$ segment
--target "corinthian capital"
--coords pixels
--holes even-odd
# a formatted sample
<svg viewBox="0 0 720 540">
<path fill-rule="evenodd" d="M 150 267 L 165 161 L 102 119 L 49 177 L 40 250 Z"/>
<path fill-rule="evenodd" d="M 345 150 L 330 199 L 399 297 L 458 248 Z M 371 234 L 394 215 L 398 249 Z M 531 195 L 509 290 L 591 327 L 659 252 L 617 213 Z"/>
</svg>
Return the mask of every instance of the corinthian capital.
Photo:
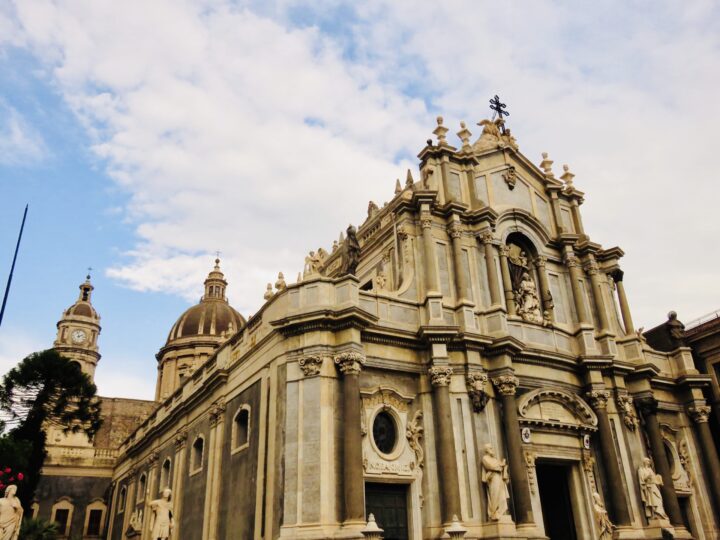
<svg viewBox="0 0 720 540">
<path fill-rule="evenodd" d="M 692 406 L 687 409 L 688 414 L 694 422 L 699 423 L 703 423 L 708 422 L 709 417 L 711 409 L 711 407 L 706 405 L 704 406 Z"/>
<path fill-rule="evenodd" d="M 567 254 L 565 257 L 565 262 L 566 266 L 571 267 L 578 267 L 580 264 L 578 258 L 573 254 Z"/>
<path fill-rule="evenodd" d="M 429 373 L 431 380 L 431 384 L 434 386 L 445 386 L 449 385 L 453 371 L 451 367 L 447 366 L 434 366 L 429 369 Z"/>
<path fill-rule="evenodd" d="M 510 247 L 505 244 L 501 244 L 498 248 L 500 256 L 502 257 L 506 257 L 509 255 Z"/>
<path fill-rule="evenodd" d="M 596 261 L 594 260 L 590 260 L 585 267 L 586 272 L 590 275 L 595 275 L 599 272 L 599 267 Z"/>
<path fill-rule="evenodd" d="M 517 388 L 519 384 L 519 379 L 513 375 L 502 375 L 492 379 L 493 384 L 502 395 L 515 395 Z"/>
<path fill-rule="evenodd" d="M 543 256 L 539 256 L 535 258 L 534 262 L 536 267 L 539 268 L 545 268 L 547 261 L 547 257 Z"/>
<path fill-rule="evenodd" d="M 610 392 L 606 390 L 594 390 L 586 393 L 586 397 L 593 409 L 606 409 L 608 400 L 610 396 Z"/>
<path fill-rule="evenodd" d="M 322 362 L 322 357 L 315 355 L 312 355 L 301 358 L 298 363 L 305 376 L 308 377 L 314 376 L 319 374 L 321 370 Z"/>
<path fill-rule="evenodd" d="M 334 361 L 343 375 L 358 375 L 366 362 L 364 354 L 354 351 L 349 351 L 338 354 L 334 357 Z"/>
<path fill-rule="evenodd" d="M 485 233 L 481 233 L 478 237 L 483 244 L 491 244 L 495 241 L 494 235 L 490 232 L 483 232 Z"/>
<path fill-rule="evenodd" d="M 455 239 L 456 238 L 461 238 L 462 234 L 462 227 L 460 224 L 456 223 L 452 223 L 448 228 L 448 232 L 451 238 Z"/>
<path fill-rule="evenodd" d="M 421 220 L 421 225 L 422 229 L 430 229 L 432 226 L 432 219 L 428 216 L 423 216 Z"/>
</svg>

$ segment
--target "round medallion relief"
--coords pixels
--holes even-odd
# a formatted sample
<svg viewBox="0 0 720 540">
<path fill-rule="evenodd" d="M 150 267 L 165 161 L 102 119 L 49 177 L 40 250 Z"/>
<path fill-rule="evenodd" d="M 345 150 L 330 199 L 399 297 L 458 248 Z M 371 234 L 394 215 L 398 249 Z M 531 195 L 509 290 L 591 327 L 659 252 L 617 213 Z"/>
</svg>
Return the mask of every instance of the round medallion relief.
<svg viewBox="0 0 720 540">
<path fill-rule="evenodd" d="M 380 411 L 375 417 L 372 430 L 374 442 L 378 450 L 385 454 L 390 454 L 394 450 L 397 440 L 397 430 L 396 423 L 392 415 L 385 411 Z"/>
</svg>

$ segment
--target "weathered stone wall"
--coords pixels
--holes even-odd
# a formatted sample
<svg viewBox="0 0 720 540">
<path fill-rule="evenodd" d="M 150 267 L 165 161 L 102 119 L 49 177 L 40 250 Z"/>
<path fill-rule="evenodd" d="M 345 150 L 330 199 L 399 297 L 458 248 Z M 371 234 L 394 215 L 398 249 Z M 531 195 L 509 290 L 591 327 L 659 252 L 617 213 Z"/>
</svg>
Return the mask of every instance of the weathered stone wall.
<svg viewBox="0 0 720 540">
<path fill-rule="evenodd" d="M 123 441 L 145 420 L 158 404 L 154 401 L 101 397 L 102 403 L 101 407 L 103 423 L 94 440 L 94 446 L 98 448 L 118 448 Z"/>
<path fill-rule="evenodd" d="M 210 437 L 209 439 L 210 425 L 208 417 L 204 417 L 188 428 L 186 464 L 184 470 L 179 473 L 185 475 L 183 492 L 179 495 L 182 499 L 182 509 L 179 526 L 183 538 L 202 538 L 203 522 L 203 510 L 207 494 L 206 490 L 209 470 Z M 202 470 L 196 473 L 189 474 L 192 467 L 192 446 L 199 434 L 204 437 L 204 449 L 202 461 Z"/>
</svg>

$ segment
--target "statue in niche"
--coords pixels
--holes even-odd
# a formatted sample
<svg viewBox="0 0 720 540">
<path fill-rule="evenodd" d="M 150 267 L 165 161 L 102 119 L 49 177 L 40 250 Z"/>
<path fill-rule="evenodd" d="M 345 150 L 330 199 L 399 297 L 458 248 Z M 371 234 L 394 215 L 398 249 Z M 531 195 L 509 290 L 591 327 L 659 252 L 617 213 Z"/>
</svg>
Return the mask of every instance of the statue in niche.
<svg viewBox="0 0 720 540">
<path fill-rule="evenodd" d="M 517 308 L 517 312 L 524 320 L 537 323 L 544 323 L 544 318 L 540 310 L 540 303 L 535 284 L 528 272 L 524 272 L 519 285 L 515 292 Z"/>
<path fill-rule="evenodd" d="M 4 496 L 0 501 L 0 540 L 17 540 L 19 536 L 23 513 L 23 509 L 19 500 L 16 496 L 17 490 L 17 486 L 13 484 L 7 486 Z"/>
<path fill-rule="evenodd" d="M 162 493 L 162 498 L 151 501 L 149 506 L 152 512 L 150 525 L 151 533 L 150 540 L 168 540 L 173 532 L 174 524 L 171 499 L 172 493 L 169 488 L 165 488 Z"/>
<path fill-rule="evenodd" d="M 638 470 L 638 477 L 640 485 L 641 497 L 645 510 L 645 514 L 648 520 L 658 517 L 665 519 L 669 519 L 665 511 L 659 486 L 663 485 L 663 478 L 658 474 L 656 474 L 651 465 L 651 460 L 648 458 L 643 458 L 642 465 Z"/>
<path fill-rule="evenodd" d="M 495 456 L 495 452 L 491 444 L 486 444 L 484 448 L 484 455 L 482 459 L 482 467 L 481 478 L 483 483 L 486 484 L 488 509 L 488 519 L 492 521 L 498 521 L 507 513 L 509 493 L 507 487 L 509 481 L 509 477 L 507 469 L 507 464 L 505 459 L 500 460 Z"/>
<path fill-rule="evenodd" d="M 342 275 L 355 275 L 359 261 L 360 255 L 360 246 L 357 237 L 357 231 L 353 225 L 349 225 L 346 231 L 345 249 Z"/>
<path fill-rule="evenodd" d="M 611 540 L 613 537 L 613 532 L 614 526 L 610 520 L 606 509 L 599 494 L 595 491 L 593 494 L 593 507 L 598 526 L 598 540 Z"/>
</svg>

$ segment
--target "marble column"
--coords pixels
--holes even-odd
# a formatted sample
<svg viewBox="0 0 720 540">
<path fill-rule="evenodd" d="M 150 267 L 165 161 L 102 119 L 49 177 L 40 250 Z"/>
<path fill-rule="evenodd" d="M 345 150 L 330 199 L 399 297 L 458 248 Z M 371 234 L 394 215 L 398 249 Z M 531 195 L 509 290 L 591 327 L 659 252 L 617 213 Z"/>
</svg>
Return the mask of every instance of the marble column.
<svg viewBox="0 0 720 540">
<path fill-rule="evenodd" d="M 593 294 L 595 301 L 599 318 L 600 332 L 604 334 L 610 332 L 610 326 L 602 288 L 602 284 L 600 280 L 598 264 L 591 254 L 586 270 L 590 277 L 590 281 L 594 294 Z"/>
<path fill-rule="evenodd" d="M 615 283 L 616 287 L 619 305 L 624 325 L 625 333 L 628 335 L 635 333 L 635 330 L 623 282 L 624 272 L 618 268 L 612 273 L 612 277 Z"/>
<path fill-rule="evenodd" d="M 507 245 L 503 244 L 499 246 L 499 256 L 504 293 L 508 315 L 515 315 L 517 310 L 509 268 L 508 257 L 509 249 Z"/>
<path fill-rule="evenodd" d="M 460 516 L 461 512 L 458 469 L 455 451 L 454 436 L 449 386 L 453 370 L 448 366 L 433 366 L 429 370 L 433 392 L 433 400 L 436 430 L 436 446 L 437 450 L 442 502 L 442 513 L 443 523 L 447 524 L 451 522 L 454 516 Z"/>
<path fill-rule="evenodd" d="M 212 462 L 209 461 L 209 468 L 208 475 L 210 486 L 208 492 L 211 511 L 209 516 L 208 531 L 208 540 L 217 540 L 218 519 L 220 506 L 221 488 L 221 479 L 222 451 L 224 439 L 224 417 L 225 405 L 224 400 L 217 400 L 211 408 L 210 417 L 211 429 L 214 429 L 214 436 L 213 447 L 211 452 Z"/>
<path fill-rule="evenodd" d="M 173 468 L 174 475 L 172 502 L 175 525 L 172 535 L 173 540 L 181 540 L 179 534 L 181 521 L 182 507 L 182 496 L 185 478 L 187 474 L 185 466 L 186 460 L 186 446 L 188 435 L 187 431 L 183 429 L 179 431 L 175 437 L 175 456 Z"/>
<path fill-rule="evenodd" d="M 435 243 L 432 234 L 432 219 L 430 213 L 423 213 L 421 220 L 423 243 L 423 249 L 425 256 L 425 265 L 424 270 L 426 295 L 429 293 L 438 293 L 439 289 L 437 275 L 435 249 Z"/>
<path fill-rule="evenodd" d="M 586 325 L 591 323 L 586 307 L 585 301 L 583 297 L 584 294 L 581 282 L 583 276 L 579 261 L 573 253 L 571 253 L 566 255 L 566 264 L 568 267 L 570 272 L 572 292 L 578 318 L 580 324 Z"/>
<path fill-rule="evenodd" d="M 348 351 L 335 356 L 334 361 L 342 375 L 343 413 L 343 481 L 344 525 L 365 524 L 364 485 L 362 454 L 361 414 L 361 403 L 359 377 L 362 367 L 365 363 L 365 358 L 361 353 L 354 351 Z"/>
<path fill-rule="evenodd" d="M 527 524 L 534 523 L 529 484 L 520 435 L 520 427 L 517 414 L 517 408 L 515 396 L 519 381 L 514 375 L 503 375 L 491 379 L 500 395 L 502 406 L 503 425 L 505 433 L 508 457 L 509 471 L 517 522 L 521 524 Z"/>
<path fill-rule="evenodd" d="M 488 281 L 490 296 L 492 305 L 496 306 L 501 304 L 499 282 L 494 257 L 494 245 L 493 247 L 494 238 L 492 234 L 488 232 L 481 235 L 480 239 L 484 246 Z"/>
<path fill-rule="evenodd" d="M 453 223 L 448 230 L 451 239 L 453 254 L 454 271 L 457 299 L 458 302 L 468 299 L 468 285 L 463 262 L 463 254 L 461 242 L 462 234 L 462 226 L 458 223 Z"/>
<path fill-rule="evenodd" d="M 543 312 L 547 312 L 550 321 L 554 322 L 555 319 L 554 314 L 554 304 L 549 284 L 546 268 L 547 258 L 543 256 L 537 256 L 534 261 L 538 274 L 539 279 L 540 293 L 542 304 Z"/>
<path fill-rule="evenodd" d="M 718 457 L 718 452 L 713 440 L 708 421 L 711 409 L 709 406 L 692 406 L 688 408 L 688 414 L 694 422 L 696 431 L 705 463 L 707 476 L 705 480 L 711 491 L 714 499 L 716 512 L 720 513 L 720 461 Z"/>
<path fill-rule="evenodd" d="M 655 470 L 662 476 L 663 484 L 660 488 L 665 508 L 672 524 L 676 526 L 685 526 L 682 516 L 677 495 L 675 491 L 671 471 L 668 462 L 657 416 L 658 401 L 651 397 L 636 400 L 645 421 L 645 426 L 649 440 Z"/>
<path fill-rule="evenodd" d="M 628 505 L 626 493 L 623 487 L 622 476 L 611 426 L 607 410 L 607 402 L 611 393 L 605 390 L 596 390 L 586 393 L 587 397 L 598 418 L 598 432 L 607 485 L 613 487 L 609 491 L 610 496 L 609 503 L 610 515 L 616 525 L 632 525 L 632 520 Z"/>
</svg>

